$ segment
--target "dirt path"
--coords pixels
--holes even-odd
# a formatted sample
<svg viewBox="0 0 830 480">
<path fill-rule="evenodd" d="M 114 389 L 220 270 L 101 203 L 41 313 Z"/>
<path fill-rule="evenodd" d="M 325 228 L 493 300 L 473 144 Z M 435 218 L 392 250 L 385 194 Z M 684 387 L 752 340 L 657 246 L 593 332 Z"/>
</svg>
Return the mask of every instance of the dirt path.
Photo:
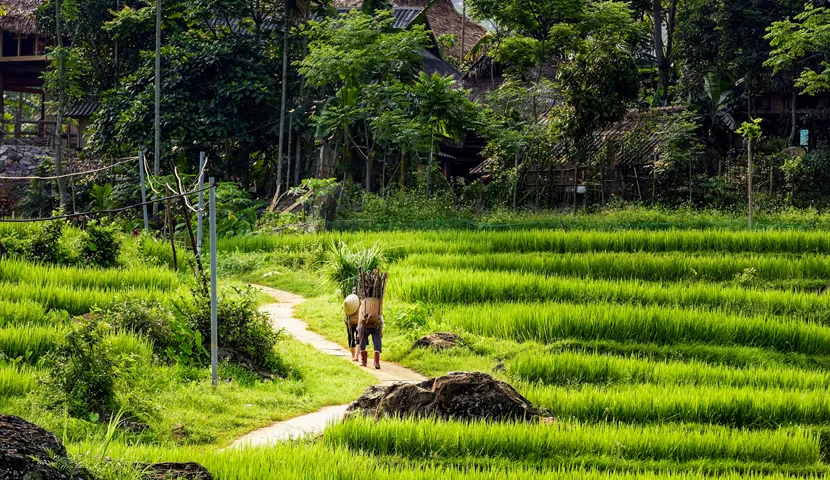
<svg viewBox="0 0 830 480">
<path fill-rule="evenodd" d="M 306 322 L 293 317 L 294 307 L 306 300 L 301 296 L 264 286 L 254 286 L 279 302 L 265 305 L 260 309 L 269 315 L 276 329 L 284 329 L 298 340 L 312 346 L 326 354 L 339 357 L 351 363 L 350 352 L 342 346 L 308 330 Z M 252 432 L 236 440 L 231 446 L 236 448 L 271 444 L 310 434 L 320 434 L 328 424 L 342 417 L 348 405 L 326 407 L 316 412 L 276 423 L 270 426 Z M 417 382 L 427 379 L 416 372 L 389 362 L 382 362 L 382 370 L 372 369 L 370 360 L 370 367 L 364 370 L 376 377 L 380 383 L 409 382 Z M 353 363 L 357 369 L 361 367 Z"/>
</svg>

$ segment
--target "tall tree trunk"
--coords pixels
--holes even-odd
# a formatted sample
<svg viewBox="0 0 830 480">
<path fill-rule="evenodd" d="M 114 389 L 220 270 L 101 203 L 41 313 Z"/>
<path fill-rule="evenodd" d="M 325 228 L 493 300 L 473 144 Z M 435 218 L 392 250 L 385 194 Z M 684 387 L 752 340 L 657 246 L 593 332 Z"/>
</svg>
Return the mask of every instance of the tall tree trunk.
<svg viewBox="0 0 830 480">
<path fill-rule="evenodd" d="M 401 152 L 401 162 L 399 167 L 400 171 L 399 176 L 399 183 L 400 191 L 404 191 L 406 186 L 406 152 Z"/>
<path fill-rule="evenodd" d="M 269 212 L 275 209 L 281 194 L 282 180 L 282 168 L 284 147 L 283 140 L 285 128 L 285 115 L 287 90 L 288 62 L 288 38 L 290 25 L 289 4 L 285 1 L 285 7 L 283 29 L 282 76 L 280 116 L 277 164 L 277 185 L 274 197 L 269 208 Z"/>
<path fill-rule="evenodd" d="M 790 146 L 799 146 L 799 134 L 797 120 L 797 112 L 798 94 L 798 90 L 793 86 L 793 91 L 791 109 L 791 126 L 790 141 L 789 139 Z"/>
<path fill-rule="evenodd" d="M 57 45 L 60 52 L 59 57 L 59 93 L 57 115 L 56 117 L 55 144 L 56 151 L 55 156 L 55 174 L 59 177 L 57 180 L 59 195 L 59 204 L 61 208 L 65 210 L 68 204 L 66 184 L 66 178 L 60 178 L 64 175 L 63 168 L 62 132 L 65 97 L 65 61 L 63 47 L 61 8 L 61 4 L 60 0 L 55 0 L 56 28 L 56 33 Z"/>
<path fill-rule="evenodd" d="M 462 16 L 461 39 L 461 56 L 460 60 L 463 61 L 465 57 L 466 37 L 466 31 L 467 13 L 466 0 L 462 0 Z"/>
<path fill-rule="evenodd" d="M 753 190 L 752 184 L 753 168 L 753 140 L 750 136 L 747 140 L 748 150 L 748 164 L 747 176 L 748 198 L 748 218 L 749 228 L 753 229 Z"/>
<path fill-rule="evenodd" d="M 291 164 L 292 162 L 291 155 L 292 137 L 293 129 L 293 112 L 289 115 L 288 137 L 286 149 L 286 162 L 287 168 L 285 181 L 286 191 L 288 191 L 291 187 Z"/>
<path fill-rule="evenodd" d="M 303 143 L 302 141 L 302 137 L 298 135 L 296 140 L 295 155 L 296 155 L 294 177 L 294 185 L 296 186 L 300 185 L 300 180 L 302 165 L 302 147 Z"/>
<path fill-rule="evenodd" d="M 374 161 L 373 159 L 373 155 L 370 151 L 365 159 L 364 172 L 364 185 L 367 192 L 371 193 L 373 188 L 373 165 Z"/>
<path fill-rule="evenodd" d="M 433 163 L 434 153 L 434 128 L 433 126 L 431 137 L 430 154 L 428 164 L 426 171 L 426 204 L 429 205 L 430 191 L 430 187 L 431 171 Z"/>
<path fill-rule="evenodd" d="M 653 36 L 653 41 L 658 72 L 659 84 L 664 95 L 668 90 L 670 78 L 670 65 L 666 55 L 663 36 L 663 13 L 662 0 L 652 0 Z"/>
<path fill-rule="evenodd" d="M 159 176 L 160 172 L 161 142 L 160 123 L 161 75 L 161 50 L 162 0 L 157 0 L 156 11 L 155 52 L 154 87 L 154 175 Z M 155 217 L 158 213 L 158 203 L 153 203 L 153 216 Z"/>
</svg>

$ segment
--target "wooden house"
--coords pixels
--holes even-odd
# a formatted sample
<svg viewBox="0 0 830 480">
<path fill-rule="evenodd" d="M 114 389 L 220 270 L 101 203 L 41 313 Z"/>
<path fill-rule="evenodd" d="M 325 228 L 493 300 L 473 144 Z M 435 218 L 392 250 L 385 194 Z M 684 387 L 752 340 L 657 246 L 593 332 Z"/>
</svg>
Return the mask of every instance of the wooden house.
<svg viewBox="0 0 830 480">
<path fill-rule="evenodd" d="M 37 138 L 44 138 L 54 133 L 55 120 L 48 115 L 44 106 L 48 99 L 44 93 L 42 75 L 48 65 L 46 54 L 48 48 L 53 45 L 53 39 L 39 30 L 36 21 L 35 12 L 42 4 L 42 0 L 1 0 L 0 4 L 6 11 L 5 15 L 0 16 L 0 112 L 6 112 L 0 119 L 0 133 L 5 137 L 11 136 L 18 139 L 22 137 Z M 9 91 L 37 98 L 41 109 L 38 118 L 22 118 L 24 95 L 6 95 Z M 9 101 L 7 97 L 15 97 L 17 105 L 8 105 Z M 11 129 L 9 123 L 13 125 Z"/>
</svg>

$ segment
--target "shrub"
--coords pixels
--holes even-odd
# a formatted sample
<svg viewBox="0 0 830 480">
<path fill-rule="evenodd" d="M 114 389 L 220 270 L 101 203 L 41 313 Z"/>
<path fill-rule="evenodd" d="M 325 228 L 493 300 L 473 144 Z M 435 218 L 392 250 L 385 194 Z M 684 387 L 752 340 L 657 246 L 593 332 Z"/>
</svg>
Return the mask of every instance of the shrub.
<svg viewBox="0 0 830 480">
<path fill-rule="evenodd" d="M 107 314 L 107 319 L 113 327 L 137 333 L 152 341 L 155 353 L 166 353 L 168 347 L 174 344 L 174 334 L 172 328 L 175 319 L 174 315 L 157 300 L 130 299 L 113 307 Z"/>
<path fill-rule="evenodd" d="M 258 310 L 255 293 L 251 287 L 244 289 L 234 287 L 219 292 L 217 311 L 219 345 L 225 356 L 236 362 L 254 369 L 266 369 L 279 374 L 284 373 L 284 368 L 274 349 L 279 338 L 279 333 L 274 330 L 266 314 Z M 192 301 L 180 304 L 180 311 L 189 321 L 189 325 L 205 339 L 205 346 L 210 342 L 210 294 L 206 288 L 196 287 L 192 293 Z"/>
<path fill-rule="evenodd" d="M 81 256 L 88 264 L 95 265 L 104 268 L 112 267 L 116 265 L 121 244 L 118 234 L 113 226 L 108 226 L 100 223 L 92 222 L 87 227 L 82 239 Z"/>
<path fill-rule="evenodd" d="M 63 232 L 64 223 L 61 221 L 53 221 L 45 223 L 37 228 L 33 229 L 28 251 L 28 257 L 34 261 L 57 264 L 65 261 L 68 255 L 64 250 L 60 242 Z"/>
<path fill-rule="evenodd" d="M 103 340 L 110 329 L 108 325 L 96 319 L 85 319 L 77 323 L 65 337 L 46 357 L 46 365 L 50 368 L 45 382 L 45 392 L 52 406 L 63 406 L 71 416 L 83 417 L 93 413 L 107 413 L 112 411 L 115 403 L 114 385 L 115 381 L 115 354 Z"/>
</svg>

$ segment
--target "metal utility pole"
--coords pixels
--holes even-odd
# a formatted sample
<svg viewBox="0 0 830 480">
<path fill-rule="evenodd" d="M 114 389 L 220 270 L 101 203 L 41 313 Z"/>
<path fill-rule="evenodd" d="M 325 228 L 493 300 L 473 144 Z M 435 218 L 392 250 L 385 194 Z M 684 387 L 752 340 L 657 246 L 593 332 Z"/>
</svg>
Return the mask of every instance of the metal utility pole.
<svg viewBox="0 0 830 480">
<path fill-rule="evenodd" d="M 154 88 L 155 98 L 154 109 L 155 113 L 154 136 L 154 175 L 160 175 L 160 144 L 161 140 L 160 121 L 160 103 L 161 81 L 161 29 L 162 7 L 162 0 L 157 0 L 156 11 L 156 27 L 155 70 L 155 83 Z M 153 204 L 153 211 L 154 217 L 157 213 L 157 204 Z"/>
<path fill-rule="evenodd" d="M 145 232 L 149 233 L 149 225 L 146 188 L 144 166 L 145 166 L 144 159 L 144 154 L 143 150 L 139 150 L 138 156 L 139 164 L 139 168 L 141 191 L 141 198 L 143 206 L 143 212 L 144 228 Z"/>
<path fill-rule="evenodd" d="M 217 285 L 216 262 L 216 199 L 214 181 L 212 176 L 209 180 L 209 211 L 210 257 L 210 285 L 211 307 L 211 359 L 212 385 L 215 387 L 218 383 L 218 335 L 217 312 Z"/>
<path fill-rule="evenodd" d="M 204 173 L 206 169 L 206 152 L 200 152 L 199 174 L 198 181 L 198 200 L 197 223 L 197 254 L 201 255 L 203 240 L 203 216 L 204 194 L 203 190 L 204 184 Z"/>
<path fill-rule="evenodd" d="M 62 177 L 63 173 L 62 131 L 65 95 L 65 63 L 63 47 L 61 12 L 61 4 L 60 0 L 55 0 L 55 7 L 56 38 L 59 55 L 58 59 L 59 65 L 59 85 L 58 106 L 56 118 L 55 143 L 55 174 L 59 177 L 57 181 L 59 193 L 59 204 L 65 211 L 67 204 L 66 179 Z"/>
</svg>

